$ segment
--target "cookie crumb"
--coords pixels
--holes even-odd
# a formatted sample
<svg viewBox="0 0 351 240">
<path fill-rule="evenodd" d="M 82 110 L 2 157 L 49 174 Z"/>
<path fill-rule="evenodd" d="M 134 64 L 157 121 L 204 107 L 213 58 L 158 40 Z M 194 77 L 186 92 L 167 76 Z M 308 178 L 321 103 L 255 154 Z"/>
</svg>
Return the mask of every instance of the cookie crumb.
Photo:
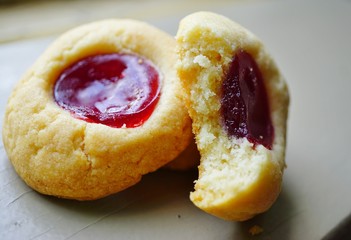
<svg viewBox="0 0 351 240">
<path fill-rule="evenodd" d="M 260 234 L 263 232 L 263 228 L 257 225 L 252 226 L 249 230 L 249 232 L 252 236 Z"/>
</svg>

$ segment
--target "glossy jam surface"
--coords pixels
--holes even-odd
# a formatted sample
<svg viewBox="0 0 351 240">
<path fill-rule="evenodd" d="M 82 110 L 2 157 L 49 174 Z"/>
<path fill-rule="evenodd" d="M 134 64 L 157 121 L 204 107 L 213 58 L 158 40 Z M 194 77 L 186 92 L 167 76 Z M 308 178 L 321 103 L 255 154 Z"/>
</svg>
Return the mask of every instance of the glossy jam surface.
<svg viewBox="0 0 351 240">
<path fill-rule="evenodd" d="M 243 50 L 239 50 L 234 57 L 231 63 L 228 71 L 223 82 L 222 89 L 221 108 L 224 126 L 228 134 L 235 137 L 240 138 L 246 137 L 255 147 L 258 143 L 271 150 L 274 137 L 274 129 L 271 121 L 270 112 L 267 94 L 261 72 L 252 56 Z"/>
<path fill-rule="evenodd" d="M 110 54 L 97 55 L 85 58 L 75 63 L 63 71 L 56 82 L 54 88 L 54 97 L 59 106 L 69 111 L 76 117 L 84 120 L 88 122 L 99 123 L 118 128 L 123 127 L 131 128 L 140 126 L 150 117 L 158 101 L 160 94 L 160 77 L 158 72 L 151 62 L 139 56 L 130 54 L 120 54 L 114 53 Z"/>
</svg>

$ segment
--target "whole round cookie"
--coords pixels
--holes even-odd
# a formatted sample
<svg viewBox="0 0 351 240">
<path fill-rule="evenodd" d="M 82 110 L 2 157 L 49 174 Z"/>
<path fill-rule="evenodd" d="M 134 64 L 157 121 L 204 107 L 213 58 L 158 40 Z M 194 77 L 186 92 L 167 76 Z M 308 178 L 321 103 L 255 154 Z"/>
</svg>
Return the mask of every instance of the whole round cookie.
<svg viewBox="0 0 351 240">
<path fill-rule="evenodd" d="M 181 87 L 174 67 L 177 57 L 175 51 L 176 42 L 171 36 L 145 23 L 132 20 L 117 19 L 97 22 L 81 26 L 64 34 L 49 47 L 28 71 L 15 88 L 8 102 L 3 128 L 3 140 L 8 156 L 17 172 L 28 185 L 41 193 L 66 198 L 84 200 L 97 199 L 122 190 L 131 186 L 138 182 L 144 174 L 154 171 L 177 157 L 188 145 L 192 137 L 190 119 L 181 99 Z"/>
<path fill-rule="evenodd" d="M 207 212 L 224 219 L 233 220 L 246 220 L 257 214 L 265 211 L 273 204 L 280 192 L 285 162 L 286 128 L 289 100 L 288 88 L 276 65 L 259 39 L 243 27 L 227 18 L 213 13 L 205 12 L 190 14 L 181 21 L 177 35 L 179 62 L 177 66 L 179 75 L 186 93 L 185 101 L 193 122 L 193 130 L 201 157 L 199 169 L 199 177 L 195 185 L 195 191 L 189 195 L 195 205 Z"/>
</svg>

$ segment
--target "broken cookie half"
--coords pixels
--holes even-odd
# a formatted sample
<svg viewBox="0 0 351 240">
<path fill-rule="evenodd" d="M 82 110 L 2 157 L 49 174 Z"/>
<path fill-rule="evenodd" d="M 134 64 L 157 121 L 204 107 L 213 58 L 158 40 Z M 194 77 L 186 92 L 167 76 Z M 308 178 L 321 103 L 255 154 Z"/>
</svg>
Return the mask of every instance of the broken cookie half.
<svg viewBox="0 0 351 240">
<path fill-rule="evenodd" d="M 185 102 L 193 122 L 193 130 L 201 157 L 201 162 L 199 168 L 199 178 L 196 182 L 194 191 L 190 195 L 191 201 L 201 209 L 222 219 L 243 221 L 265 211 L 274 203 L 280 192 L 285 162 L 286 126 L 289 102 L 289 95 L 287 86 L 276 65 L 259 39 L 250 32 L 238 24 L 222 16 L 207 12 L 198 12 L 185 17 L 180 24 L 177 35 L 179 60 L 177 68 L 185 93 Z"/>
</svg>

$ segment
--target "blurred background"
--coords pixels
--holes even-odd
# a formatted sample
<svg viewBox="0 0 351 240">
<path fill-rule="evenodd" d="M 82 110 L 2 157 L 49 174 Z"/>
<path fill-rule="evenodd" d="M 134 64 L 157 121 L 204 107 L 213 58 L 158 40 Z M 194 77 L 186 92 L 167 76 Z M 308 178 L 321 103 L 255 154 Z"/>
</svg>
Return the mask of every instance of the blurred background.
<svg viewBox="0 0 351 240">
<path fill-rule="evenodd" d="M 214 1 L 208 0 L 181 0 L 173 1 L 151 0 L 102 0 L 98 1 L 80 0 L 55 0 L 51 1 L 39 0 L 0 0 L 0 43 L 36 37 L 41 37 L 60 33 L 72 27 L 83 23 L 106 18 L 124 18 L 122 17 L 134 18 L 147 21 L 152 23 L 161 17 L 165 17 L 168 15 L 174 15 L 178 13 L 186 14 L 193 11 L 214 9 L 212 7 L 219 7 L 224 4 L 255 2 L 252 0 L 218 0 Z"/>
</svg>

